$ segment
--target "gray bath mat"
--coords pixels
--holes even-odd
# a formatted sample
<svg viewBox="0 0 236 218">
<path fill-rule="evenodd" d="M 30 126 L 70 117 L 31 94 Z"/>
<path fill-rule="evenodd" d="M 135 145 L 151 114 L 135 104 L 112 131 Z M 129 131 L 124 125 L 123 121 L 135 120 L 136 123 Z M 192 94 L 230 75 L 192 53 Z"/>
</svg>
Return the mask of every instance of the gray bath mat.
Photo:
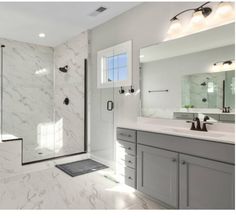
<svg viewBox="0 0 236 218">
<path fill-rule="evenodd" d="M 90 159 L 85 159 L 87 160 L 83 160 L 69 163 L 57 165 L 55 166 L 64 172 L 68 174 L 73 177 L 75 176 L 82 175 L 88 173 L 97 171 L 103 169 L 108 168 L 108 167 L 100 163 Z"/>
</svg>

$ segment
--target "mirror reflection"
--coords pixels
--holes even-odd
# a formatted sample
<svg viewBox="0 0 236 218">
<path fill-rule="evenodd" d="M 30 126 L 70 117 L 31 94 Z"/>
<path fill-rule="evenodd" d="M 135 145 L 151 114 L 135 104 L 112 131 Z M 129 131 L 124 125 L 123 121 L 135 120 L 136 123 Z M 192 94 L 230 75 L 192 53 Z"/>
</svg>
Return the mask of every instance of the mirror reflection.
<svg viewBox="0 0 236 218">
<path fill-rule="evenodd" d="M 190 119 L 201 114 L 210 115 L 211 119 L 224 122 L 234 122 L 235 86 L 235 69 L 234 55 L 235 50 L 234 39 L 234 24 L 228 24 L 226 25 L 204 31 L 194 34 L 147 47 L 140 50 L 140 67 L 141 107 L 142 116 L 148 117 L 152 117 L 176 119 Z"/>
</svg>

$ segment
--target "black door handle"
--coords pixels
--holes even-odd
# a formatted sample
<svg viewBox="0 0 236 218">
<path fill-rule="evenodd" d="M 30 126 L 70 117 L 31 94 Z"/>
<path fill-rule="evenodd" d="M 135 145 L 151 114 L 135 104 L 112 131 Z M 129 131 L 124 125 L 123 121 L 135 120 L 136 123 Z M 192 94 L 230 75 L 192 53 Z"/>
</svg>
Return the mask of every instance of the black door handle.
<svg viewBox="0 0 236 218">
<path fill-rule="evenodd" d="M 107 100 L 107 109 L 108 111 L 112 111 L 114 107 L 114 105 L 113 101 L 109 100 L 108 102 Z"/>
</svg>

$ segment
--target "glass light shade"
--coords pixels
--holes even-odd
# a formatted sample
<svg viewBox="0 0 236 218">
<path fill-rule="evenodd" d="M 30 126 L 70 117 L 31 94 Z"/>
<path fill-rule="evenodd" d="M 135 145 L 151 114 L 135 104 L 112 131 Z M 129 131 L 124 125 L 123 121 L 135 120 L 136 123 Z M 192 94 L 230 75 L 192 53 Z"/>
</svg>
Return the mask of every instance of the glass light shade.
<svg viewBox="0 0 236 218">
<path fill-rule="evenodd" d="M 219 72 L 223 71 L 223 67 L 222 63 L 218 63 L 213 65 L 212 66 L 211 72 Z"/>
<path fill-rule="evenodd" d="M 233 60 L 231 64 L 227 63 L 223 64 L 223 62 L 215 63 L 217 64 L 212 65 L 211 72 L 221 72 L 235 70 L 235 63 Z"/>
<path fill-rule="evenodd" d="M 225 71 L 228 71 L 236 69 L 235 68 L 235 64 L 233 61 L 231 64 L 227 63 L 221 65 L 223 65 L 222 69 Z"/>
<path fill-rule="evenodd" d="M 190 22 L 191 26 L 195 28 L 200 28 L 204 26 L 205 24 L 205 18 L 202 13 L 202 11 L 195 11 L 193 15 Z"/>
<path fill-rule="evenodd" d="M 167 34 L 170 35 L 174 35 L 179 34 L 182 30 L 182 26 L 179 20 L 177 19 L 176 19 L 172 21 L 168 30 Z"/>
<path fill-rule="evenodd" d="M 232 12 L 234 12 L 232 4 L 228 2 L 220 2 L 218 6 L 216 12 L 215 12 L 217 16 L 223 19 L 227 19 L 232 18 L 232 17 L 234 13 Z"/>
</svg>

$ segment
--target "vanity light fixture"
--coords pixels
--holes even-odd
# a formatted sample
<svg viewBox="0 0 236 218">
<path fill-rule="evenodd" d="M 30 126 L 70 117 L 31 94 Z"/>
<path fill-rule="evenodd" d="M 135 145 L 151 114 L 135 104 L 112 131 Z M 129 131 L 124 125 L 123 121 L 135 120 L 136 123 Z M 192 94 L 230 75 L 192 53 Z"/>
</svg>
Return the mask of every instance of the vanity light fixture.
<svg viewBox="0 0 236 218">
<path fill-rule="evenodd" d="M 225 61 L 221 64 L 223 65 L 223 69 L 227 71 L 228 70 L 236 69 L 235 68 L 234 61 L 232 60 L 227 60 L 229 61 Z"/>
<path fill-rule="evenodd" d="M 214 63 L 212 67 L 212 71 L 215 72 L 227 71 L 234 70 L 235 68 L 235 61 L 233 60 L 225 60 L 227 61 L 222 61 Z"/>
<path fill-rule="evenodd" d="M 170 20 L 171 23 L 167 33 L 169 35 L 173 35 L 178 34 L 182 32 L 182 25 L 178 17 L 179 16 L 184 13 L 190 11 L 194 11 L 191 21 L 191 25 L 194 26 L 198 26 L 203 24 L 205 20 L 205 18 L 211 14 L 212 10 L 212 8 L 205 6 L 211 2 L 207 2 L 203 4 L 196 8 L 187 9 L 179 13 L 172 18 Z"/>
<path fill-rule="evenodd" d="M 170 35 L 174 35 L 180 33 L 182 29 L 182 25 L 180 21 L 177 17 L 173 17 L 170 21 L 171 21 L 171 24 L 168 30 L 167 34 Z"/>
<path fill-rule="evenodd" d="M 233 8 L 232 3 L 228 2 L 225 2 L 221 1 L 218 5 L 218 6 L 215 13 L 219 18 L 223 19 L 227 19 L 232 17 L 233 13 Z"/>
</svg>

